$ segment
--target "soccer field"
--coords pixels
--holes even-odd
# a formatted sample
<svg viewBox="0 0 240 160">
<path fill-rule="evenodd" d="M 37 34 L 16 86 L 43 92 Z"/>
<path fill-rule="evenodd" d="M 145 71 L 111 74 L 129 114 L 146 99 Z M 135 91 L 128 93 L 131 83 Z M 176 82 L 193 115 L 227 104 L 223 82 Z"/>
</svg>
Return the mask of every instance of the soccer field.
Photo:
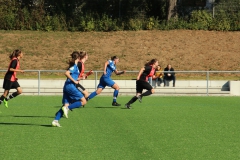
<svg viewBox="0 0 240 160">
<path fill-rule="evenodd" d="M 112 97 L 108 96 L 99 96 L 91 100 L 84 108 L 77 109 L 69 113 L 69 119 L 63 118 L 60 120 L 61 128 L 51 127 L 51 123 L 56 112 L 61 106 L 61 96 L 20 96 L 8 102 L 10 108 L 5 108 L 3 104 L 0 107 L 0 160 L 27 159 L 42 159 L 46 160 L 55 159 L 113 160 L 153 160 L 157 159 L 166 160 L 195 160 L 199 159 L 203 160 L 210 159 L 222 160 L 231 159 L 240 159 L 240 97 L 229 97 L 177 96 L 173 97 L 169 96 L 154 96 L 144 97 L 142 103 L 136 102 L 132 105 L 132 109 L 126 109 L 124 105 L 131 97 L 118 96 L 118 103 L 123 105 L 120 107 L 111 107 Z"/>
</svg>

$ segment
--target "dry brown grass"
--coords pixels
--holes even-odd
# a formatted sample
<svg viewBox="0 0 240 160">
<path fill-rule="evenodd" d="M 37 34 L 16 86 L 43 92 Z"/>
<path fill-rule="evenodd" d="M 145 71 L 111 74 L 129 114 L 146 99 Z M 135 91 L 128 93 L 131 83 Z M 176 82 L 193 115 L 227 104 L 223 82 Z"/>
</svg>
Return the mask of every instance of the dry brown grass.
<svg viewBox="0 0 240 160">
<path fill-rule="evenodd" d="M 75 50 L 86 50 L 89 54 L 89 59 L 86 64 L 86 69 L 102 70 L 104 62 L 112 56 L 116 55 L 120 57 L 120 62 L 117 66 L 119 70 L 125 70 L 136 71 L 143 66 L 146 61 L 156 57 L 164 68 L 169 62 L 175 70 L 200 71 L 214 70 L 225 71 L 233 71 L 240 70 L 240 32 L 228 32 L 206 31 L 176 30 L 171 31 L 136 31 L 106 32 L 48 32 L 26 31 L 0 31 L 0 53 L 1 57 L 0 62 L 0 69 L 2 70 L 7 68 L 9 63 L 8 56 L 11 51 L 17 48 L 21 49 L 25 54 L 21 62 L 21 68 L 27 70 L 63 70 L 67 67 L 66 62 L 71 52 Z"/>
</svg>

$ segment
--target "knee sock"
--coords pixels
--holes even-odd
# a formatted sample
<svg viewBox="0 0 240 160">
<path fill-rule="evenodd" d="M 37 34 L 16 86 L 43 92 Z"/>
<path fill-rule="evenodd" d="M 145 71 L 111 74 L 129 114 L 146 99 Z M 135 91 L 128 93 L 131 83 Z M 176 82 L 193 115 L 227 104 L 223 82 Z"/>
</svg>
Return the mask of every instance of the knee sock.
<svg viewBox="0 0 240 160">
<path fill-rule="evenodd" d="M 3 95 L 0 97 L 0 105 L 2 103 L 5 98 Z"/>
<path fill-rule="evenodd" d="M 129 105 L 135 102 L 138 98 L 135 96 L 133 97 L 132 98 L 127 104 L 129 104 Z"/>
<path fill-rule="evenodd" d="M 117 97 L 119 92 L 119 90 L 114 90 L 113 97 L 113 102 L 116 102 Z"/>
<path fill-rule="evenodd" d="M 145 93 L 141 94 L 141 97 L 146 96 L 148 96 L 152 94 L 151 90 L 146 91 Z"/>
<path fill-rule="evenodd" d="M 82 105 L 83 104 L 79 101 L 77 101 L 68 106 L 69 110 L 70 110 L 81 107 Z"/>
<path fill-rule="evenodd" d="M 88 97 L 87 99 L 89 100 L 95 97 L 97 94 L 96 92 L 92 92 Z"/>
<path fill-rule="evenodd" d="M 63 115 L 62 106 L 60 109 L 56 114 L 55 120 L 60 120 Z"/>
<path fill-rule="evenodd" d="M 19 95 L 17 94 L 19 93 L 15 92 L 13 93 L 6 99 L 9 100 Z"/>
</svg>

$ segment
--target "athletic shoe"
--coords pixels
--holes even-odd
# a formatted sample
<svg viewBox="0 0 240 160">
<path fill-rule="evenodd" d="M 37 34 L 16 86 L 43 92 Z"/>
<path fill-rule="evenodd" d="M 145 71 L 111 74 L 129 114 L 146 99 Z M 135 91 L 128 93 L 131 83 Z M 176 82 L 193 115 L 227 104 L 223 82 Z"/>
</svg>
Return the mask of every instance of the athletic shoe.
<svg viewBox="0 0 240 160">
<path fill-rule="evenodd" d="M 8 107 L 8 102 L 5 98 L 3 101 L 4 103 L 4 105 L 7 109 Z"/>
<path fill-rule="evenodd" d="M 62 110 L 63 112 L 65 117 L 68 118 L 68 108 L 64 106 L 63 105 Z"/>
<path fill-rule="evenodd" d="M 142 103 L 142 98 L 143 97 L 139 96 L 137 97 L 140 103 Z"/>
<path fill-rule="evenodd" d="M 113 101 L 112 106 L 121 106 L 121 104 L 116 103 L 118 102 L 114 102 Z"/>
<path fill-rule="evenodd" d="M 55 121 L 52 122 L 52 126 L 55 127 L 61 127 L 61 126 L 58 121 L 53 120 Z"/>
<path fill-rule="evenodd" d="M 131 106 L 129 104 L 125 104 L 125 107 L 128 109 L 130 109 Z"/>
</svg>

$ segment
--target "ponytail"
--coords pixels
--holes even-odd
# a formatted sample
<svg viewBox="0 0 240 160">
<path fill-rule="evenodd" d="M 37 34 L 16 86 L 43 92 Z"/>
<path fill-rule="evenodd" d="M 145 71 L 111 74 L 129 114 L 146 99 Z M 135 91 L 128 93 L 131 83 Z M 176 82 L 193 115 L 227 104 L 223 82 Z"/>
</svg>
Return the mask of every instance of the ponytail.
<svg viewBox="0 0 240 160">
<path fill-rule="evenodd" d="M 71 59 L 67 62 L 69 66 L 68 65 L 68 69 L 75 65 L 75 60 L 79 58 L 80 54 L 79 56 L 79 52 L 75 51 L 71 54 L 70 53 Z"/>
<path fill-rule="evenodd" d="M 16 57 L 17 57 L 22 53 L 21 50 L 16 49 L 16 50 L 13 51 L 9 56 L 10 60 Z"/>
</svg>

